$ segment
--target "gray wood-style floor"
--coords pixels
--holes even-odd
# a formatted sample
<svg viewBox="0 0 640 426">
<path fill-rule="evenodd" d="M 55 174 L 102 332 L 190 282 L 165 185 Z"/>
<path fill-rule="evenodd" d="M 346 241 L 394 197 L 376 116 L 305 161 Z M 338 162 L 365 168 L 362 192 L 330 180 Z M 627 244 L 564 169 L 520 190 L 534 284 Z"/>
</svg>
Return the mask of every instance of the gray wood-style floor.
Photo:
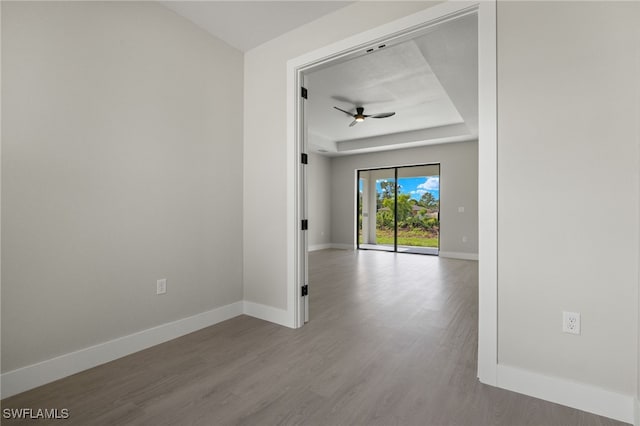
<svg viewBox="0 0 640 426">
<path fill-rule="evenodd" d="M 68 408 L 71 418 L 51 423 L 70 425 L 270 425 L 285 424 L 334 425 L 615 425 L 620 423 L 580 411 L 480 384 L 476 377 L 477 323 L 477 262 L 427 256 L 370 251 L 326 250 L 310 254 L 311 323 L 295 331 L 244 315 L 2 401 L 2 408 Z M 21 423 L 3 419 L 3 424 Z M 30 424 L 47 424 L 40 419 Z"/>
</svg>

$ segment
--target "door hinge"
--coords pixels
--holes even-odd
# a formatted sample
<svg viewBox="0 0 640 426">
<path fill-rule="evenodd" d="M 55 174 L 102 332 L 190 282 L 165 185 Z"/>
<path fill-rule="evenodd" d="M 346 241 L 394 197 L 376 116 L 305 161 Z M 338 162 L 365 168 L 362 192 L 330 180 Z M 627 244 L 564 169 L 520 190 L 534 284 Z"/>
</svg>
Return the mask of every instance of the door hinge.
<svg viewBox="0 0 640 426">
<path fill-rule="evenodd" d="M 301 97 L 305 99 L 308 99 L 308 92 L 307 88 L 303 87 L 301 87 Z"/>
<path fill-rule="evenodd" d="M 301 163 L 304 164 L 308 164 L 308 154 L 304 153 L 302 153 L 301 156 Z"/>
<path fill-rule="evenodd" d="M 308 230 L 308 221 L 309 220 L 305 219 L 301 221 L 301 230 Z"/>
<path fill-rule="evenodd" d="M 301 294 L 303 297 L 308 295 L 308 285 L 303 285 L 301 288 Z"/>
</svg>

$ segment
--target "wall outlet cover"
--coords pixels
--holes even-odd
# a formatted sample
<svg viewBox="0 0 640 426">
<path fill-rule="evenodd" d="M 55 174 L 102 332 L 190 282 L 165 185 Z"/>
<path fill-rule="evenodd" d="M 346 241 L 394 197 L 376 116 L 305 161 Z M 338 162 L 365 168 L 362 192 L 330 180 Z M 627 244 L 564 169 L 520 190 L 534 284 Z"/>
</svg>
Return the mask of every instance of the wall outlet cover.
<svg viewBox="0 0 640 426">
<path fill-rule="evenodd" d="M 581 334 L 581 328 L 580 313 L 563 311 L 563 317 L 562 328 L 563 332 L 577 335 Z"/>
<path fill-rule="evenodd" d="M 157 295 L 164 294 L 166 293 L 167 288 L 167 279 L 160 279 L 158 280 L 157 281 L 157 288 L 156 286 Z"/>
</svg>

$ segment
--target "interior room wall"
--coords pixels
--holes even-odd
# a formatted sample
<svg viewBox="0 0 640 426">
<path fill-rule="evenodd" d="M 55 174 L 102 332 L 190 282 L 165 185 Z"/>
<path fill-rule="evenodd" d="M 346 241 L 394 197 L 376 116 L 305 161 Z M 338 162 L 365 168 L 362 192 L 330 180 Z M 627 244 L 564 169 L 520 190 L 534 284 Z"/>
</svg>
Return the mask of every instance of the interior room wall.
<svg viewBox="0 0 640 426">
<path fill-rule="evenodd" d="M 2 372 L 14 369 L 241 300 L 242 296 L 242 171 L 243 54 L 217 40 L 169 10 L 152 2 L 2 2 Z M 156 279 L 168 279 L 167 294 L 156 296 Z"/>
<path fill-rule="evenodd" d="M 330 177 L 330 158 L 314 153 L 310 153 L 308 166 L 308 217 L 309 221 L 308 242 L 309 250 L 314 250 L 328 248 L 331 242 L 331 200 Z"/>
<path fill-rule="evenodd" d="M 306 53 L 434 5 L 438 2 L 357 2 L 281 36 L 245 53 L 244 94 L 244 211 L 243 230 L 244 242 L 244 300 L 279 309 L 287 309 L 287 251 L 286 242 L 287 222 L 286 198 L 287 184 L 286 143 L 287 139 L 286 126 L 287 119 L 286 104 L 286 65 L 288 61 Z M 269 191 L 258 183 L 265 181 L 265 177 L 269 177 Z M 269 256 L 264 255 L 265 246 L 269 248 Z"/>
<path fill-rule="evenodd" d="M 466 142 L 432 145 L 416 148 L 346 156 L 333 158 L 331 165 L 331 191 L 332 243 L 339 246 L 354 247 L 355 223 L 355 174 L 357 169 L 432 163 L 440 163 L 440 200 L 440 250 L 446 255 L 478 255 L 478 146 L 477 141 Z M 464 212 L 458 212 L 458 207 L 464 207 Z M 463 237 L 467 237 L 467 241 L 463 243 Z"/>
<path fill-rule="evenodd" d="M 498 8 L 498 215 L 499 363 L 547 375 L 584 383 L 631 396 L 637 393 L 638 285 L 639 126 L 640 60 L 640 4 L 631 2 L 500 2 Z M 581 312 L 582 331 L 579 336 L 562 333 L 562 311 Z"/>
</svg>

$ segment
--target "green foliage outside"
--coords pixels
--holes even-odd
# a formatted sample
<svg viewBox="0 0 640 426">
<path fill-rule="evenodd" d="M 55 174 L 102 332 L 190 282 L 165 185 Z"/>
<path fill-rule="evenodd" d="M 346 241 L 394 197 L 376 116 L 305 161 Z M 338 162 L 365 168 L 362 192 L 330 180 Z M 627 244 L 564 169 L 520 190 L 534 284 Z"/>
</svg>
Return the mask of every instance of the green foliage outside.
<svg viewBox="0 0 640 426">
<path fill-rule="evenodd" d="M 427 247 L 438 248 L 438 239 L 437 235 L 434 237 L 426 237 L 424 232 L 399 229 L 398 232 L 398 246 Z M 378 229 L 376 233 L 376 243 L 382 245 L 394 245 L 393 230 L 382 230 Z"/>
<path fill-rule="evenodd" d="M 397 212 L 398 228 L 412 230 L 419 229 L 425 231 L 429 231 L 437 234 L 439 223 L 437 217 L 431 217 L 437 214 L 439 205 L 438 201 L 429 193 L 425 193 L 428 197 L 423 196 L 419 201 L 412 199 L 409 194 L 398 194 L 397 199 Z M 378 229 L 393 229 L 394 223 L 395 200 L 392 198 L 383 198 L 376 214 L 376 225 Z"/>
</svg>

